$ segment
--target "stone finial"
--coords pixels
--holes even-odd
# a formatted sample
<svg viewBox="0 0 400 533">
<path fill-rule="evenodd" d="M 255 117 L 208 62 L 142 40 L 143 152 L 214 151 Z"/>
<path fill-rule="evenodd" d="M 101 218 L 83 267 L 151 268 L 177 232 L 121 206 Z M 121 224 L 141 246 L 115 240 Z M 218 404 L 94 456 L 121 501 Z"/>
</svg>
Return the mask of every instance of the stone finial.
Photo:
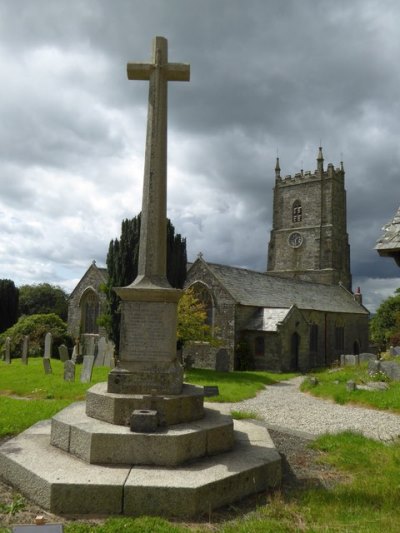
<svg viewBox="0 0 400 533">
<path fill-rule="evenodd" d="M 279 157 L 276 158 L 275 175 L 276 179 L 280 179 L 281 175 L 280 177 L 280 172 Z"/>
<path fill-rule="evenodd" d="M 199 252 L 197 257 L 199 258 L 197 259 L 203 259 L 203 253 L 201 252 Z"/>
<path fill-rule="evenodd" d="M 322 175 L 323 171 L 323 166 L 324 160 L 322 151 L 322 147 L 320 145 L 317 159 L 317 169 Z"/>
</svg>

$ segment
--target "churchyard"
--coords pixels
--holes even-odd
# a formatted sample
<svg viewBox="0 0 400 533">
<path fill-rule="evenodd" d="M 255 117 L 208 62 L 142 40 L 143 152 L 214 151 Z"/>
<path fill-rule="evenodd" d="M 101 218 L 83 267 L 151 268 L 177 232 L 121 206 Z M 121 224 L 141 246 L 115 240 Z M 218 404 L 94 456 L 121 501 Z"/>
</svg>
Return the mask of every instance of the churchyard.
<svg viewBox="0 0 400 533">
<path fill-rule="evenodd" d="M 100 518 L 62 517 L 48 514 L 25 498 L 2 484 L 0 494 L 0 533 L 9 532 L 12 524 L 31 523 L 39 512 L 43 512 L 49 522 L 63 522 L 66 533 L 106 533 L 125 531 L 172 533 L 187 531 L 197 532 L 216 531 L 226 533 L 234 532 L 357 531 L 370 532 L 395 531 L 400 521 L 398 503 L 400 480 L 400 446 L 398 442 L 389 445 L 346 432 L 336 436 L 324 436 L 313 442 L 302 443 L 300 438 L 295 439 L 298 450 L 293 463 L 303 462 L 303 478 L 295 479 L 287 473 L 280 491 L 258 494 L 228 507 L 185 521 L 174 521 L 157 518 L 104 517 Z M 83 400 L 87 389 L 94 384 L 105 380 L 110 370 L 105 367 L 94 367 L 91 383 L 81 383 L 79 377 L 81 365 L 77 365 L 77 378 L 74 383 L 64 381 L 62 361 L 52 359 L 52 374 L 44 374 L 42 358 L 31 358 L 25 367 L 18 358 L 10 364 L 0 361 L 0 427 L 2 440 L 19 433 L 37 421 L 49 418 L 72 402 Z M 273 385 L 278 380 L 290 378 L 292 375 L 277 375 L 264 372 L 246 372 L 224 373 L 194 369 L 186 372 L 185 381 L 218 386 L 220 393 L 212 402 L 235 402 L 253 396 L 266 385 Z M 366 368 L 347 367 L 333 372 L 326 370 L 314 374 L 319 382 L 311 388 L 313 395 L 330 387 L 345 389 L 346 382 L 351 379 L 358 383 L 365 379 Z M 378 392 L 366 391 L 349 392 L 346 401 L 374 405 L 374 397 L 387 398 L 378 408 L 400 412 L 400 384 L 389 382 L 390 389 Z M 340 396 L 331 395 L 335 400 L 343 401 Z M 290 461 L 290 452 L 285 451 Z M 283 440 L 291 438 L 287 434 Z"/>
</svg>

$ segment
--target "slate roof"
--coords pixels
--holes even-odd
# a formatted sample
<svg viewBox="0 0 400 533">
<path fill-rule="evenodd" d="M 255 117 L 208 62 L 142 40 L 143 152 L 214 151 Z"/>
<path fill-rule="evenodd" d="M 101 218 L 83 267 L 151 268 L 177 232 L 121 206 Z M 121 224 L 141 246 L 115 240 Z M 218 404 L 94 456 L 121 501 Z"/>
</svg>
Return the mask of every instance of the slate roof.
<svg viewBox="0 0 400 533">
<path fill-rule="evenodd" d="M 289 308 L 294 304 L 300 309 L 359 314 L 368 314 L 367 309 L 354 300 L 354 296 L 341 285 L 326 285 L 278 277 L 250 270 L 205 262 L 203 261 L 213 274 L 230 294 L 237 303 L 248 306 L 271 308 Z"/>
<path fill-rule="evenodd" d="M 276 332 L 278 328 L 278 324 L 284 321 L 291 309 L 283 308 L 262 308 L 256 311 L 254 316 L 250 319 L 245 328 L 247 330 L 253 330 L 271 332 Z"/>
<path fill-rule="evenodd" d="M 384 233 L 377 242 L 375 247 L 381 255 L 385 255 L 385 252 L 400 252 L 400 206 L 392 221 L 383 227 Z"/>
</svg>

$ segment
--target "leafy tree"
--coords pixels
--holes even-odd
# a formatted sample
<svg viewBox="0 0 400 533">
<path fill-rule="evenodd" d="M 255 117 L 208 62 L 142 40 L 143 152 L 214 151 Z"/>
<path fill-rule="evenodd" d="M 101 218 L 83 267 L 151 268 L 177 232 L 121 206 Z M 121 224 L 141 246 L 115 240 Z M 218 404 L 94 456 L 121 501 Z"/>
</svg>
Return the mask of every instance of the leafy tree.
<svg viewBox="0 0 400 533">
<path fill-rule="evenodd" d="M 18 320 L 18 310 L 19 292 L 12 280 L 2 279 L 0 282 L 0 333 L 12 326 Z"/>
<path fill-rule="evenodd" d="M 64 322 L 67 318 L 68 304 L 68 297 L 66 293 L 61 287 L 48 284 L 49 283 L 39 283 L 41 284 L 27 285 L 22 285 L 19 289 L 20 293 L 19 304 L 19 314 L 22 315 L 45 314 L 54 313 L 58 315 Z"/>
<path fill-rule="evenodd" d="M 57 315 L 52 313 L 50 314 L 39 314 L 20 317 L 17 323 L 5 331 L 0 336 L 0 345 L 3 345 L 7 337 L 11 337 L 11 355 L 15 357 L 20 351 L 23 338 L 25 335 L 29 335 L 29 354 L 32 356 L 41 356 L 44 352 L 44 340 L 47 332 L 51 332 L 53 337 L 53 356 L 58 357 L 58 346 L 63 343 L 72 346 L 72 340 L 67 333 L 67 324 Z"/>
<path fill-rule="evenodd" d="M 120 318 L 119 299 L 112 287 L 128 286 L 136 278 L 138 269 L 139 247 L 141 218 L 140 214 L 132 219 L 125 219 L 121 226 L 121 235 L 119 239 L 115 239 L 110 242 L 106 263 L 109 277 L 107 284 L 104 288 L 107 298 L 107 310 L 100 318 L 99 322 L 106 329 L 109 336 L 115 344 L 117 351 L 119 347 Z M 186 240 L 179 234 L 175 234 L 175 229 L 171 222 L 167 219 L 167 278 L 172 287 L 182 288 L 185 281 L 187 260 L 186 251 Z"/>
<path fill-rule="evenodd" d="M 182 345 L 186 342 L 191 341 L 198 341 L 209 342 L 214 345 L 217 341 L 212 335 L 211 327 L 206 322 L 207 316 L 206 307 L 200 300 L 196 298 L 194 290 L 190 288 L 185 291 L 178 304 L 178 317 L 177 336 L 178 344 Z"/>
<path fill-rule="evenodd" d="M 400 332 L 400 287 L 395 291 L 395 295 L 388 298 L 379 306 L 375 315 L 370 322 L 370 329 L 371 339 L 379 345 L 383 350 L 391 338 Z"/>
</svg>

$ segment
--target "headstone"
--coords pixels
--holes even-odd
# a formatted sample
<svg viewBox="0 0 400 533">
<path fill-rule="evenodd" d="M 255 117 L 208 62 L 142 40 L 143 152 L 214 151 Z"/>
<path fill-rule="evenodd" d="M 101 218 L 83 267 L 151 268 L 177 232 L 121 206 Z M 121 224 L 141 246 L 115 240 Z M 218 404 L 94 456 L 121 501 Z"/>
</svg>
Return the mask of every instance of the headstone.
<svg viewBox="0 0 400 533">
<path fill-rule="evenodd" d="M 28 364 L 29 343 L 29 335 L 24 335 L 22 342 L 22 349 L 21 362 L 26 365 L 27 364 Z"/>
<path fill-rule="evenodd" d="M 76 338 L 75 340 L 75 344 L 73 350 L 71 358 L 72 361 L 76 363 L 81 363 L 83 359 L 82 360 L 81 350 L 81 346 L 79 338 Z"/>
<path fill-rule="evenodd" d="M 101 366 L 105 366 L 105 358 L 107 347 L 107 342 L 105 338 L 106 337 L 101 337 L 98 342 L 97 347 L 97 354 L 95 360 L 95 366 L 97 367 Z"/>
<path fill-rule="evenodd" d="M 359 362 L 362 363 L 373 361 L 377 360 L 377 356 L 375 354 L 369 353 L 362 353 L 360 354 L 359 355 Z"/>
<path fill-rule="evenodd" d="M 44 358 L 49 359 L 51 358 L 52 350 L 52 345 L 53 341 L 51 332 L 48 332 L 45 337 L 45 341 Z"/>
<path fill-rule="evenodd" d="M 387 383 L 378 381 L 380 382 L 369 382 L 364 385 L 357 385 L 357 389 L 359 390 L 374 391 L 384 391 L 389 389 L 389 385 Z"/>
<path fill-rule="evenodd" d="M 169 81 L 190 81 L 190 69 L 189 65 L 168 62 L 168 41 L 162 37 L 156 37 L 153 42 L 153 50 L 151 63 L 129 63 L 127 70 L 129 80 L 149 80 L 147 129 L 138 266 L 137 278 L 128 287 L 118 287 L 114 289 L 121 299 L 121 328 L 119 358 L 120 364 L 109 373 L 107 391 L 111 393 L 142 394 L 154 389 L 160 394 L 180 394 L 183 387 L 183 369 L 177 359 L 176 348 L 177 306 L 183 291 L 172 288 L 167 279 L 166 273 L 167 185 L 167 89 Z"/>
<path fill-rule="evenodd" d="M 346 390 L 349 392 L 355 391 L 357 388 L 356 383 L 352 380 L 348 380 L 346 384 Z"/>
<path fill-rule="evenodd" d="M 229 372 L 229 355 L 226 349 L 223 348 L 219 350 L 218 351 L 216 355 L 216 361 L 215 370 L 219 372 Z"/>
<path fill-rule="evenodd" d="M 394 381 L 400 381 L 400 364 L 395 361 L 381 361 L 380 364 L 380 370 L 385 373 L 388 378 Z"/>
<path fill-rule="evenodd" d="M 85 335 L 84 340 L 84 350 L 83 355 L 94 356 L 96 347 L 95 338 L 93 335 Z"/>
<path fill-rule="evenodd" d="M 89 383 L 91 380 L 94 362 L 95 357 L 92 355 L 85 355 L 83 358 L 83 365 L 81 373 L 80 381 L 83 383 Z"/>
<path fill-rule="evenodd" d="M 11 362 L 11 338 L 9 337 L 7 337 L 5 341 L 5 363 L 10 364 Z"/>
<path fill-rule="evenodd" d="M 70 382 L 74 382 L 75 380 L 75 363 L 71 360 L 66 360 L 64 363 L 64 381 Z"/>
<path fill-rule="evenodd" d="M 113 368 L 114 366 L 114 345 L 112 341 L 107 341 L 106 344 L 106 349 L 104 357 L 104 366 L 109 368 Z"/>
<path fill-rule="evenodd" d="M 397 347 L 394 347 L 395 356 L 399 356 L 400 354 L 400 348 L 399 346 L 395 346 Z"/>
<path fill-rule="evenodd" d="M 52 371 L 51 362 L 50 358 L 43 358 L 43 365 L 45 373 L 46 374 L 52 374 Z"/>
<path fill-rule="evenodd" d="M 60 360 L 61 362 L 65 362 L 69 360 L 69 355 L 67 346 L 63 344 L 61 344 L 58 348 Z"/>
<path fill-rule="evenodd" d="M 394 346 L 390 346 L 389 351 L 390 356 L 396 356 L 396 354 Z"/>
<path fill-rule="evenodd" d="M 359 357 L 358 355 L 348 354 L 343 354 L 340 356 L 340 360 L 341 366 L 357 366 L 359 363 Z"/>
</svg>

